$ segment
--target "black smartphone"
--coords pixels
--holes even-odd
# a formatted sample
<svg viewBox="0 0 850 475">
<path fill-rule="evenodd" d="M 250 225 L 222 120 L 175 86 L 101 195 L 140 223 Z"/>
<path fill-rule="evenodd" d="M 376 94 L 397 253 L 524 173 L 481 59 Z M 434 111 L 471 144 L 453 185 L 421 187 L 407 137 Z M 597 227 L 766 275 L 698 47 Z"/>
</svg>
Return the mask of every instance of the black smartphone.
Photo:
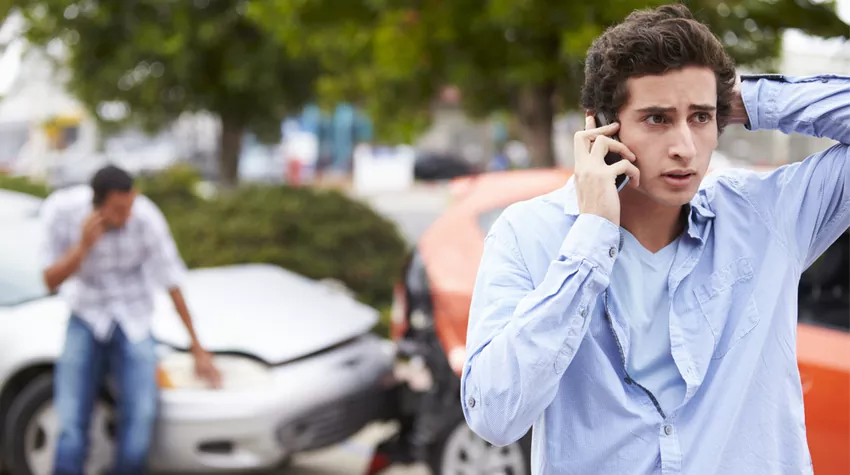
<svg viewBox="0 0 850 475">
<path fill-rule="evenodd" d="M 609 117 L 607 114 L 598 111 L 595 115 L 596 126 L 601 127 L 609 124 L 613 121 L 613 117 Z M 605 162 L 609 165 L 616 163 L 618 161 L 623 159 L 621 155 L 617 153 L 609 151 L 605 157 Z M 629 176 L 622 174 L 615 178 L 615 185 L 619 193 L 629 180 Z M 612 139 L 619 141 L 617 134 L 616 133 L 611 136 Z"/>
</svg>

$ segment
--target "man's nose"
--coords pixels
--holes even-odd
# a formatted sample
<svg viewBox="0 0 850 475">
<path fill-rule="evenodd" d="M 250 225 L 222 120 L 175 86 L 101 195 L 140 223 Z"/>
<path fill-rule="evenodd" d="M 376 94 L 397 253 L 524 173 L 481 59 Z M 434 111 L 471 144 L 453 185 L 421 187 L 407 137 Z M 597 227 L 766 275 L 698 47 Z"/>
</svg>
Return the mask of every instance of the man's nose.
<svg viewBox="0 0 850 475">
<path fill-rule="evenodd" d="M 689 162 L 696 156 L 696 149 L 693 132 L 687 122 L 676 127 L 671 132 L 673 136 L 672 138 L 673 142 L 670 149 L 670 155 L 675 158 Z"/>
</svg>

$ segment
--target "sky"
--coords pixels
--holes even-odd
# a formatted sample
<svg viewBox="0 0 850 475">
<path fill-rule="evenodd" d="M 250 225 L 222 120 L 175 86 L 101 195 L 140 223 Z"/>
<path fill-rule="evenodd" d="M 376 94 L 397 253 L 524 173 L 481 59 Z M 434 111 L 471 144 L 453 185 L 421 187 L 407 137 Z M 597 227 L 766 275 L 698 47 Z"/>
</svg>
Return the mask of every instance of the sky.
<svg viewBox="0 0 850 475">
<path fill-rule="evenodd" d="M 784 40 L 784 45 L 787 50 L 795 52 L 804 53 L 815 51 L 823 55 L 842 55 L 846 57 L 850 57 L 850 49 L 847 44 L 837 40 L 828 41 L 811 38 L 797 31 L 787 31 Z M 836 0 L 838 16 L 846 23 L 850 24 L 850 0 Z"/>
<path fill-rule="evenodd" d="M 841 17 L 846 23 L 850 22 L 850 0 L 838 0 L 837 5 L 838 3 L 838 12 Z"/>
</svg>

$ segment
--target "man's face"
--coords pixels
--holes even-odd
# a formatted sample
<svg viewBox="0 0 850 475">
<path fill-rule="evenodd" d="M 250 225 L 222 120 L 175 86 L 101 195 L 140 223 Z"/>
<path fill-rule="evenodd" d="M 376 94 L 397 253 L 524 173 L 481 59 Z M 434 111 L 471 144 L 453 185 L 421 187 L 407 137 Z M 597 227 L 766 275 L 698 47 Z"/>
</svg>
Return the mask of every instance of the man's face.
<svg viewBox="0 0 850 475">
<path fill-rule="evenodd" d="M 697 192 L 700 183 L 707 170 L 711 155 L 718 143 L 718 131 L 716 119 L 716 77 L 711 69 L 699 67 L 688 67 L 661 75 L 638 77 L 627 79 L 628 101 L 619 112 L 620 129 L 618 138 L 638 157 L 635 163 L 640 172 L 640 187 L 636 189 L 627 188 L 623 190 L 625 200 L 631 193 L 640 193 L 659 204 L 670 206 L 680 206 L 689 202 Z"/>
<path fill-rule="evenodd" d="M 109 193 L 104 201 L 98 209 L 108 229 L 109 228 L 116 229 L 124 226 L 131 215 L 132 206 L 136 195 L 136 191 L 132 190 L 128 192 L 113 191 Z"/>
</svg>

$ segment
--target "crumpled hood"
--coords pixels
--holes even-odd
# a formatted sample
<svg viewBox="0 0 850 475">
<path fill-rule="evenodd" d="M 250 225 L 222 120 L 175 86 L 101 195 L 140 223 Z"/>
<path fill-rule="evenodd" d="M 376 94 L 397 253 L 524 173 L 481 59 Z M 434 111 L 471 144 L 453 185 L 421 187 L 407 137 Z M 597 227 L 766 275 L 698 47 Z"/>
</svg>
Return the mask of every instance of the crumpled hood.
<svg viewBox="0 0 850 475">
<path fill-rule="evenodd" d="M 271 364 L 278 364 L 319 351 L 368 332 L 378 322 L 378 311 L 357 301 L 354 297 L 321 282 L 309 279 L 276 266 L 260 264 L 247 264 L 212 268 L 191 270 L 182 289 L 201 343 L 208 351 L 237 352 L 250 354 Z M 189 336 L 166 293 L 157 296 L 153 332 L 155 337 L 162 342 L 177 347 L 188 347 Z"/>
</svg>

